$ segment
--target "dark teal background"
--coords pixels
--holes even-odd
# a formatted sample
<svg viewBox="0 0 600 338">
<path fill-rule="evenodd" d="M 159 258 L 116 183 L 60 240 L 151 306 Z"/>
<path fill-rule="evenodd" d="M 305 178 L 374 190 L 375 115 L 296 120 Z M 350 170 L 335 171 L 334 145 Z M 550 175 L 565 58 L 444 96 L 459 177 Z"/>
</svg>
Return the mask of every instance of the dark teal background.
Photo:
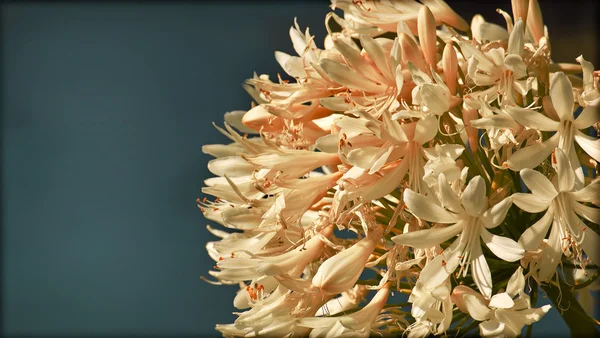
<svg viewBox="0 0 600 338">
<path fill-rule="evenodd" d="M 296 15 L 302 28 L 309 26 L 320 48 L 325 35 L 324 16 L 328 11 L 327 2 L 255 3 L 160 4 L 108 3 L 31 3 L 2 5 L 2 117 L 3 333 L 9 335 L 215 335 L 214 324 L 232 322 L 234 288 L 211 286 L 199 280 L 213 265 L 203 246 L 212 238 L 205 228 L 206 223 L 193 201 L 201 195 L 202 181 L 211 176 L 205 166 L 210 157 L 201 153 L 201 145 L 227 141 L 211 126 L 211 122 L 222 123 L 223 112 L 249 108 L 250 99 L 240 86 L 254 71 L 274 76 L 281 71 L 272 54 L 276 49 L 294 53 L 287 33 Z M 567 330 L 557 313 L 547 315 L 534 331 L 538 337 Z M 459 2 L 456 10 L 468 18 L 475 12 L 472 7 Z M 580 52 L 564 49 L 570 63 Z M 486 18 L 497 18 L 493 4 L 486 12 Z M 596 54 L 595 45 L 579 48 Z"/>
</svg>

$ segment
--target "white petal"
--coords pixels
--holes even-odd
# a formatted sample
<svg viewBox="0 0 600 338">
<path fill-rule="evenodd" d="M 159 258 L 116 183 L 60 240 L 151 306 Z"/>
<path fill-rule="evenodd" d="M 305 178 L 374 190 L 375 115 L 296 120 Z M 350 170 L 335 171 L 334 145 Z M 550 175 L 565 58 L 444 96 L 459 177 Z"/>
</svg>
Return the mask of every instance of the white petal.
<svg viewBox="0 0 600 338">
<path fill-rule="evenodd" d="M 409 211 L 418 217 L 431 222 L 442 223 L 448 224 L 457 222 L 457 216 L 447 211 L 438 205 L 432 202 L 432 199 L 416 193 L 409 189 L 406 189 L 403 196 Z"/>
<path fill-rule="evenodd" d="M 571 201 L 570 204 L 571 207 L 574 212 L 584 218 L 596 224 L 600 224 L 600 208 L 595 208 L 587 206 L 584 205 L 574 201 Z"/>
<path fill-rule="evenodd" d="M 371 37 L 367 35 L 361 34 L 359 38 L 362 46 L 369 55 L 377 67 L 388 80 L 388 81 L 393 82 L 394 80 L 389 72 L 385 71 L 389 69 L 388 67 L 385 54 L 382 48 L 378 42 Z"/>
<path fill-rule="evenodd" d="M 557 161 L 556 166 L 557 173 L 558 177 L 558 186 L 560 191 L 570 191 L 573 189 L 575 182 L 575 173 L 570 164 L 570 163 L 563 150 L 559 148 L 556 148 L 555 153 Z"/>
<path fill-rule="evenodd" d="M 246 113 L 246 111 L 237 110 L 239 111 L 234 111 L 228 112 L 224 114 L 224 118 L 225 122 L 234 127 L 238 130 L 243 133 L 250 133 L 255 134 L 259 132 L 246 126 L 242 123 L 242 119 L 243 117 Z"/>
<path fill-rule="evenodd" d="M 505 327 L 505 324 L 495 319 L 492 320 L 486 321 L 485 321 L 479 324 L 480 334 L 483 337 L 501 337 Z"/>
<path fill-rule="evenodd" d="M 482 301 L 482 300 L 475 296 L 470 294 L 464 294 L 463 299 L 464 303 L 468 311 L 472 318 L 478 321 L 484 321 L 492 317 L 492 312 Z"/>
<path fill-rule="evenodd" d="M 340 84 L 356 89 L 367 92 L 379 92 L 384 89 L 382 85 L 378 85 L 357 73 L 349 67 L 338 62 L 328 59 L 321 59 L 320 65 L 330 78 Z"/>
<path fill-rule="evenodd" d="M 471 267 L 472 265 L 471 274 L 474 281 L 482 295 L 487 299 L 491 298 L 492 286 L 492 278 L 490 270 L 487 262 L 483 254 L 478 238 L 471 246 Z"/>
<path fill-rule="evenodd" d="M 432 115 L 428 115 L 418 121 L 416 125 L 415 134 L 413 140 L 419 144 L 423 144 L 433 139 L 437 134 L 437 129 L 438 121 L 436 116 Z"/>
<path fill-rule="evenodd" d="M 525 230 L 519 239 L 519 243 L 522 245 L 525 250 L 530 251 L 538 249 L 546 235 L 550 224 L 551 224 L 554 217 L 552 210 L 548 210 L 538 221 L 531 226 Z"/>
<path fill-rule="evenodd" d="M 549 156 L 554 148 L 558 145 L 560 134 L 556 132 L 552 137 L 542 143 L 537 143 L 533 145 L 522 148 L 512 154 L 507 163 L 512 170 L 518 171 L 524 168 L 534 168 Z"/>
<path fill-rule="evenodd" d="M 525 324 L 530 325 L 534 323 L 539 321 L 551 308 L 553 306 L 549 305 L 545 305 L 540 308 L 534 308 L 523 310 L 518 312 L 518 315 L 523 318 L 524 318 L 525 322 Z"/>
<path fill-rule="evenodd" d="M 488 305 L 490 307 L 506 309 L 510 308 L 514 305 L 514 301 L 512 299 L 510 295 L 505 292 L 494 295 L 494 296 L 491 297 L 490 302 Z"/>
<path fill-rule="evenodd" d="M 575 140 L 584 151 L 589 155 L 596 160 L 600 162 L 600 139 L 590 137 L 577 130 L 574 135 Z"/>
<path fill-rule="evenodd" d="M 431 261 L 426 264 L 419 276 L 419 282 L 421 282 L 424 288 L 431 290 L 440 285 L 455 271 L 460 262 L 459 256 L 464 248 L 464 242 L 461 237 L 462 233 L 450 246 L 444 250 L 443 254 L 437 256 Z"/>
<path fill-rule="evenodd" d="M 407 245 L 416 248 L 426 249 L 439 244 L 457 235 L 463 229 L 463 222 L 459 222 L 450 226 L 413 231 L 392 237 L 392 241 L 399 245 Z"/>
<path fill-rule="evenodd" d="M 600 120 L 600 107 L 592 105 L 589 105 L 583 109 L 579 116 L 575 119 L 574 124 L 577 129 L 584 129 L 589 127 Z"/>
<path fill-rule="evenodd" d="M 218 176 L 223 176 L 226 174 L 230 177 L 238 177 L 251 175 L 254 170 L 254 166 L 239 156 L 228 156 L 215 159 L 208 162 L 208 168 L 210 172 Z"/>
<path fill-rule="evenodd" d="M 361 56 L 360 51 L 354 48 L 342 41 L 342 39 L 334 39 L 334 45 L 337 50 L 342 54 L 344 58 L 347 62 L 354 70 L 362 75 L 366 78 L 374 82 L 381 83 L 385 81 L 385 79 Z"/>
<path fill-rule="evenodd" d="M 505 261 L 512 262 L 516 261 L 522 258 L 525 252 L 523 248 L 520 244 L 509 238 L 493 234 L 484 228 L 481 228 L 481 237 L 483 241 L 490 250 L 498 257 Z"/>
<path fill-rule="evenodd" d="M 554 221 L 550 234 L 548 241 L 548 245 L 544 247 L 542 253 L 542 257 L 540 261 L 540 269 L 538 274 L 541 281 L 547 281 L 554 274 L 559 263 L 562 255 L 561 245 L 560 230 L 560 224 Z"/>
<path fill-rule="evenodd" d="M 514 120 L 523 125 L 529 128 L 541 131 L 554 131 L 558 130 L 560 123 L 551 119 L 539 112 L 524 108 L 511 106 L 507 106 L 505 110 Z"/>
<path fill-rule="evenodd" d="M 519 293 L 524 290 L 525 284 L 525 279 L 523 273 L 523 269 L 520 265 L 519 267 L 513 274 L 509 280 L 507 284 L 506 292 L 509 296 L 513 297 L 517 295 Z"/>
<path fill-rule="evenodd" d="M 511 197 L 514 204 L 518 206 L 521 209 L 530 213 L 536 213 L 541 212 L 547 209 L 550 205 L 549 201 L 542 200 L 530 193 L 514 193 Z"/>
<path fill-rule="evenodd" d="M 512 204 L 512 200 L 509 196 L 500 202 L 496 204 L 491 208 L 487 210 L 481 215 L 480 219 L 483 223 L 486 228 L 493 228 L 497 226 L 505 219 L 506 215 Z"/>
<path fill-rule="evenodd" d="M 550 96 L 555 109 L 557 113 L 562 121 L 573 119 L 573 107 L 574 101 L 571 82 L 563 72 L 556 72 L 551 80 L 550 89 Z"/>
<path fill-rule="evenodd" d="M 471 215 L 476 217 L 481 215 L 486 208 L 487 208 L 488 200 L 486 196 L 486 189 L 484 179 L 480 176 L 476 176 L 469 182 L 462 195 L 461 198 L 462 203 L 466 211 Z"/>
<path fill-rule="evenodd" d="M 550 201 L 556 197 L 558 193 L 553 185 L 548 178 L 541 173 L 537 171 L 527 168 L 520 171 L 520 175 L 525 184 L 531 191 L 535 196 L 545 201 Z"/>
<path fill-rule="evenodd" d="M 591 260 L 595 264 L 600 264 L 600 236 L 595 232 L 591 229 L 586 229 L 583 240 L 581 243 L 581 247 L 585 253 Z"/>
<path fill-rule="evenodd" d="M 591 202 L 597 205 L 600 201 L 600 179 L 596 179 L 591 183 L 587 186 L 580 190 L 570 193 L 576 200 L 582 202 Z"/>
<path fill-rule="evenodd" d="M 440 194 L 440 198 L 443 206 L 452 211 L 456 213 L 460 213 L 464 211 L 458 198 L 448 183 L 448 182 L 444 173 L 440 173 L 438 177 L 438 185 Z"/>
</svg>

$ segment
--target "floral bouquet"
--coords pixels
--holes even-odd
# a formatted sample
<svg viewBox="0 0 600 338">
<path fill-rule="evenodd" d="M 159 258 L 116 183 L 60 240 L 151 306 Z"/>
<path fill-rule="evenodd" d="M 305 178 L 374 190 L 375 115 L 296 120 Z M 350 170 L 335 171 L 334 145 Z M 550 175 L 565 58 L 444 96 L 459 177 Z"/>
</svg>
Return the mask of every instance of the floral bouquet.
<svg viewBox="0 0 600 338">
<path fill-rule="evenodd" d="M 482 336 L 511 337 L 531 333 L 531 326 L 555 306 L 575 336 L 598 335 L 598 320 L 592 318 L 595 302 L 588 294 L 600 272 L 600 182 L 597 178 L 600 160 L 598 71 L 580 55 L 573 64 L 552 63 L 550 41 L 537 0 L 512 0 L 512 15 L 500 10 L 507 28 L 488 22 L 479 14 L 468 24 L 442 0 L 400 1 L 332 0 L 331 8 L 343 10 L 343 18 L 331 11 L 324 20 L 328 33 L 321 49 L 310 34 L 295 22 L 289 33 L 297 57 L 276 51 L 275 58 L 291 80 L 256 74 L 243 85 L 254 101 L 250 110 L 226 113 L 224 127 L 215 126 L 233 142 L 203 146 L 203 151 L 215 157 L 207 166 L 216 177 L 206 180 L 202 193 L 215 197 L 197 202 L 205 217 L 231 230 L 207 229 L 220 240 L 207 243 L 208 254 L 216 261 L 209 283 L 240 285 L 232 305 L 240 311 L 234 323 L 215 325 L 224 336 L 317 337 L 366 337 L 372 334 L 423 337 L 431 334 L 456 336 L 477 333 Z M 552 304 L 536 308 L 537 298 L 548 297 Z"/>
</svg>

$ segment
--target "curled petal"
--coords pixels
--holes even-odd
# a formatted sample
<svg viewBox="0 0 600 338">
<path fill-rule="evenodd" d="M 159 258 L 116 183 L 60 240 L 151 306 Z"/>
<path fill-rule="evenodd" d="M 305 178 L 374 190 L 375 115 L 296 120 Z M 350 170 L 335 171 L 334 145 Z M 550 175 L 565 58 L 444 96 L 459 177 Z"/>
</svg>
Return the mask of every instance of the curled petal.
<svg viewBox="0 0 600 338">
<path fill-rule="evenodd" d="M 521 245 L 513 240 L 506 237 L 495 235 L 491 233 L 487 230 L 485 228 L 481 228 L 481 237 L 483 241 L 494 254 L 498 257 L 506 261 L 511 262 L 517 261 L 523 257 L 525 251 Z"/>
<path fill-rule="evenodd" d="M 534 168 L 547 158 L 558 144 L 560 133 L 555 133 L 552 137 L 542 143 L 537 143 L 533 145 L 522 148 L 512 154 L 506 164 L 513 170 L 518 171 L 524 168 Z"/>
<path fill-rule="evenodd" d="M 550 96 L 555 109 L 560 119 L 564 121 L 573 119 L 573 107 L 574 101 L 572 89 L 572 85 L 567 76 L 562 72 L 556 72 L 552 79 L 550 86 Z"/>
<path fill-rule="evenodd" d="M 525 250 L 530 251 L 538 249 L 546 235 L 549 227 L 553 220 L 553 212 L 549 210 L 538 221 L 531 226 L 525 230 L 519 239 L 519 243 L 522 245 Z"/>
<path fill-rule="evenodd" d="M 404 201 L 408 207 L 409 211 L 418 217 L 431 222 L 450 224 L 448 223 L 456 223 L 458 220 L 457 216 L 447 211 L 435 203 L 432 203 L 432 199 L 416 193 L 409 189 L 404 191 Z"/>
<path fill-rule="evenodd" d="M 531 191 L 535 196 L 545 201 L 550 201 L 556 197 L 558 193 L 552 183 L 548 179 L 548 178 L 539 172 L 531 169 L 527 169 L 520 170 L 520 175 L 525 184 Z"/>
<path fill-rule="evenodd" d="M 543 200 L 539 198 L 533 194 L 525 193 L 516 193 L 511 195 L 512 201 L 521 209 L 530 213 L 536 213 L 541 212 L 545 210 L 550 206 L 550 202 Z"/>
</svg>

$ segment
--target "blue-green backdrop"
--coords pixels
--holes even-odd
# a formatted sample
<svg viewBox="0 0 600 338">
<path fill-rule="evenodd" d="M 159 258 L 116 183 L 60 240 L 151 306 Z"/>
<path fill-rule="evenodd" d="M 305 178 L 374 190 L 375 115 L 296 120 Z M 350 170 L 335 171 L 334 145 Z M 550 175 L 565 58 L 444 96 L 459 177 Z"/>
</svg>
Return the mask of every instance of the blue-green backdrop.
<svg viewBox="0 0 600 338">
<path fill-rule="evenodd" d="M 272 55 L 275 49 L 293 53 L 287 32 L 296 15 L 302 28 L 309 25 L 320 47 L 326 33 L 322 22 L 328 10 L 327 2 L 297 2 L 174 3 L 120 3 L 108 2 L 6 3 L 2 4 L 2 283 L 3 335 L 215 335 L 214 324 L 232 322 L 232 288 L 211 286 L 199 280 L 214 263 L 207 257 L 203 243 L 212 239 L 193 200 L 201 195 L 202 181 L 210 176 L 205 163 L 211 158 L 201 153 L 201 145 L 226 141 L 210 124 L 221 122 L 223 112 L 249 108 L 250 101 L 240 84 L 254 72 L 274 75 L 281 70 Z M 556 48 L 562 41 L 554 42 L 556 60 L 573 62 L 581 50 L 597 60 L 596 44 L 589 42 L 589 35 L 564 42 L 581 44 L 578 49 Z M 555 311 L 544 318 L 534 331 L 537 337 L 568 332 Z M 553 32 L 567 35 L 589 28 L 589 23 L 570 18 L 568 22 Z M 494 9 L 500 6 L 510 12 L 509 1 L 483 6 L 486 18 L 502 23 Z M 556 26 L 562 23 L 561 13 L 552 8 L 543 15 Z M 454 6 L 469 19 L 477 10 L 463 1 Z M 592 13 L 595 5 L 591 1 L 587 12 Z"/>
</svg>

